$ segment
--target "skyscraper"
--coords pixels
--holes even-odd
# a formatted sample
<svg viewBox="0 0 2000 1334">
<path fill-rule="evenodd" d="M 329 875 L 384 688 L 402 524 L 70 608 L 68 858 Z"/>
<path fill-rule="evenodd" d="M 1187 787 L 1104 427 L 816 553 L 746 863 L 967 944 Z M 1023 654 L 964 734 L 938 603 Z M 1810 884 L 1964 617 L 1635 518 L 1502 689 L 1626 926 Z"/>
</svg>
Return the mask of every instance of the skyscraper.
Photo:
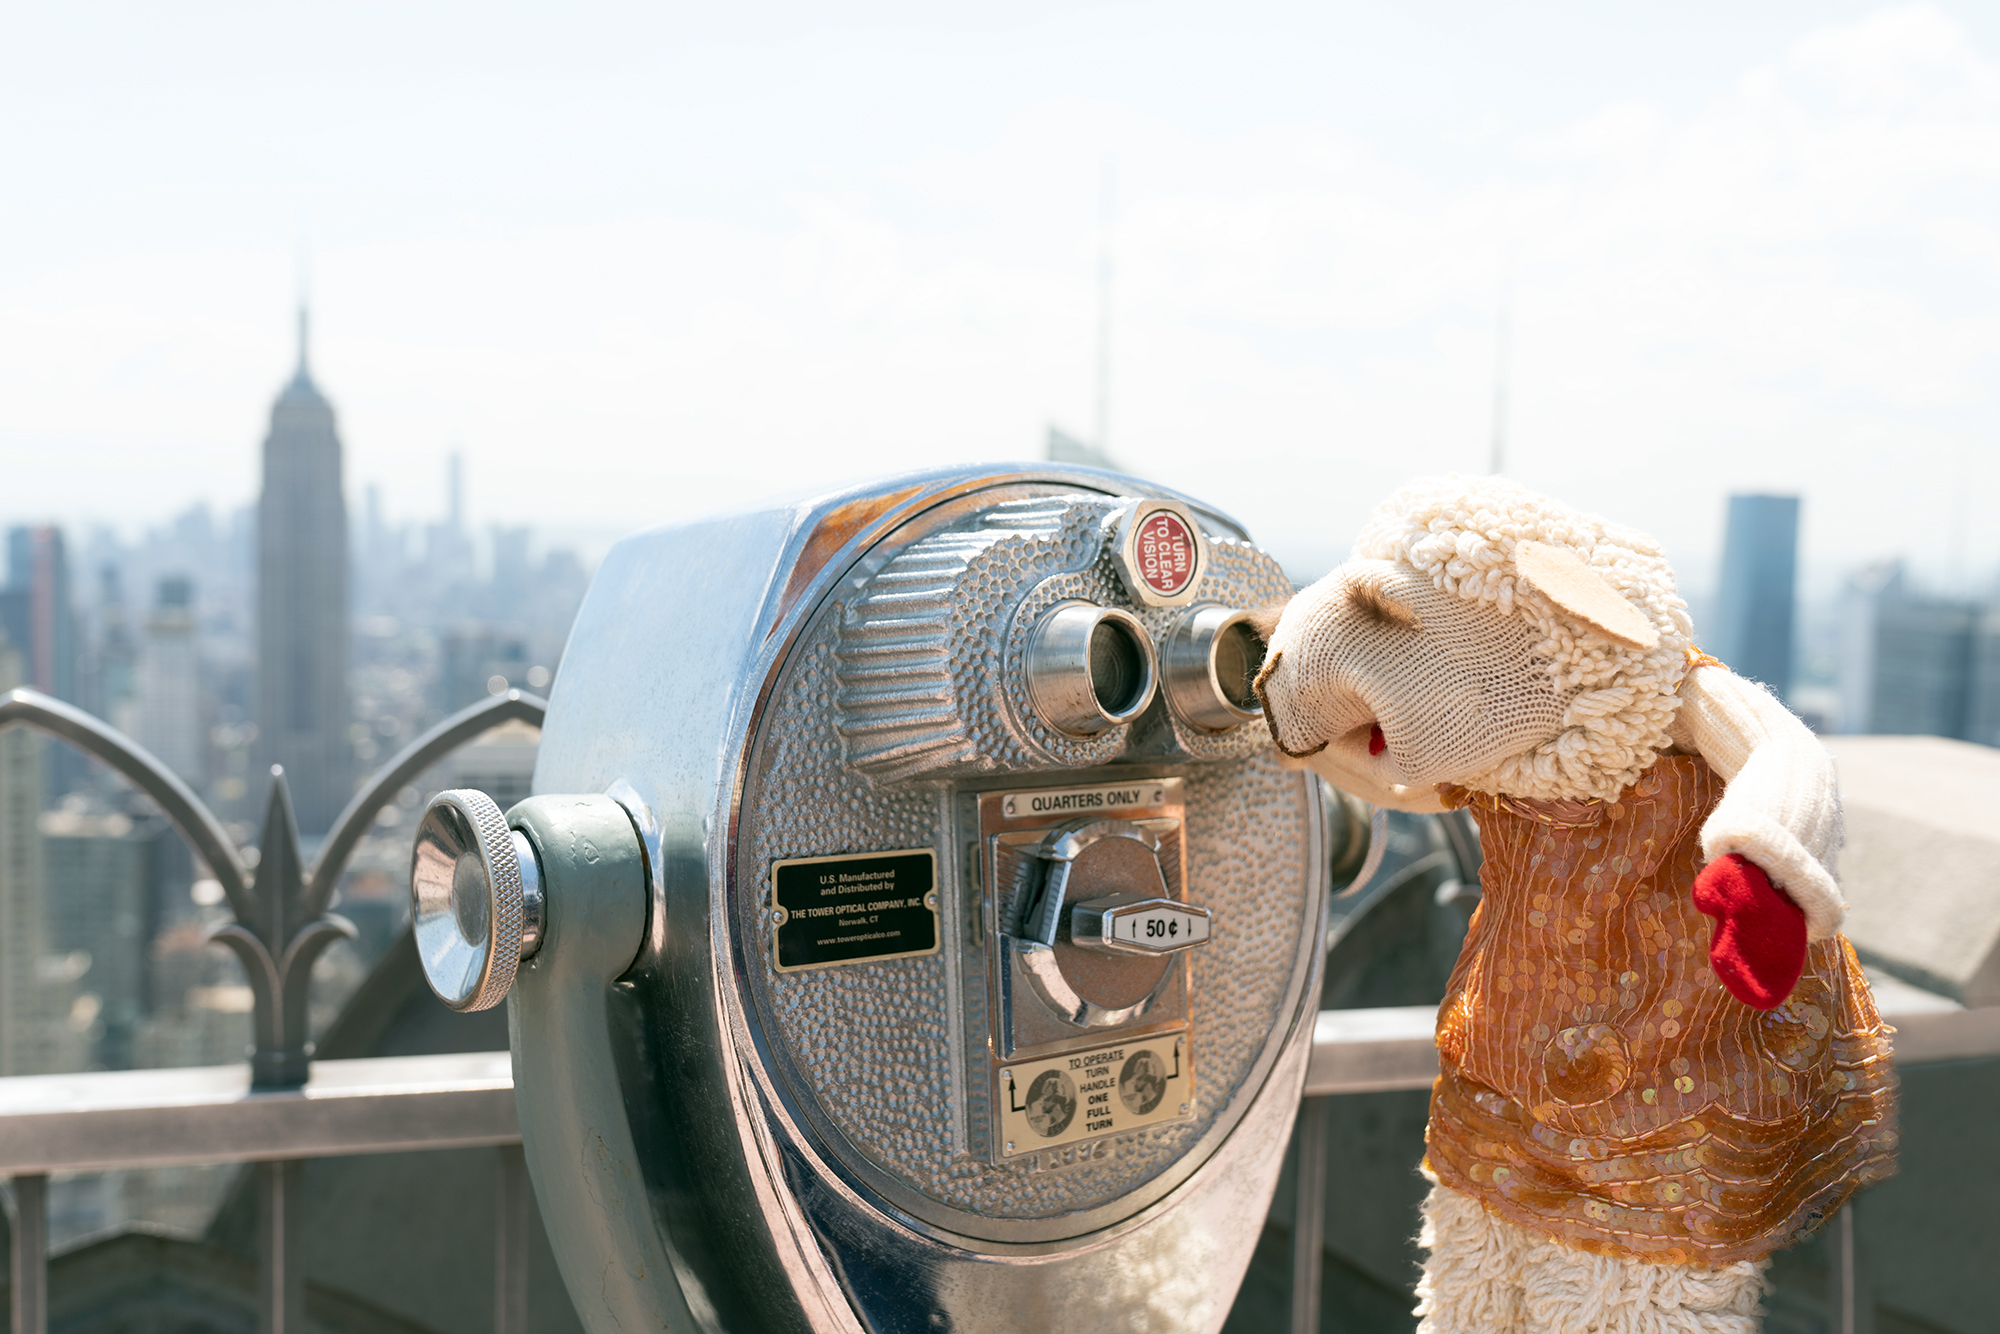
<svg viewBox="0 0 2000 1334">
<path fill-rule="evenodd" d="M 96 639 L 79 670 L 79 690 L 82 705 L 121 731 L 137 735 L 138 654 L 125 609 L 120 571 L 115 563 L 105 563 L 100 570 L 100 593 L 97 611 L 99 628 Z"/>
<path fill-rule="evenodd" d="M 301 833 L 309 838 L 325 833 L 351 793 L 350 704 L 348 686 L 349 603 L 346 511 L 343 498 L 341 448 L 332 407 L 309 377 L 306 314 L 299 316 L 299 360 L 296 373 L 275 402 L 263 452 L 263 477 L 257 533 L 257 752 L 261 769 L 277 763 L 285 768 Z"/>
<path fill-rule="evenodd" d="M 7 584 L 0 592 L 0 626 L 22 656 L 21 673 L 27 685 L 68 702 L 76 699 L 75 619 L 71 604 L 65 546 L 61 530 L 51 525 L 19 526 L 8 531 Z"/>
<path fill-rule="evenodd" d="M 0 1075 L 37 1074 L 49 1069 L 51 1026 L 49 1003 L 52 991 L 41 978 L 45 941 L 43 846 L 38 827 L 44 792 L 41 739 L 24 727 L 0 731 Z M 0 692 L 22 683 L 22 656 L 0 632 Z"/>
<path fill-rule="evenodd" d="M 204 757 L 199 661 L 191 581 L 183 576 L 170 576 L 159 581 L 154 611 L 147 621 L 140 667 L 138 738 L 154 755 L 185 780 L 198 787 L 201 783 Z"/>
<path fill-rule="evenodd" d="M 70 596 L 66 549 L 62 531 L 51 524 L 14 527 L 7 533 L 7 584 L 0 588 L 0 630 L 20 655 L 20 683 L 67 702 L 78 701 L 76 622 Z M 42 749 L 41 771 L 46 797 L 52 800 L 70 792 L 86 771 L 82 755 L 49 737 L 37 737 L 33 743 Z"/>
<path fill-rule="evenodd" d="M 1795 496 L 1737 495 L 1729 497 L 1723 562 L 1714 617 L 1704 632 L 1704 647 L 1740 674 L 1769 686 L 1783 699 L 1791 688 L 1799 499 Z"/>
</svg>

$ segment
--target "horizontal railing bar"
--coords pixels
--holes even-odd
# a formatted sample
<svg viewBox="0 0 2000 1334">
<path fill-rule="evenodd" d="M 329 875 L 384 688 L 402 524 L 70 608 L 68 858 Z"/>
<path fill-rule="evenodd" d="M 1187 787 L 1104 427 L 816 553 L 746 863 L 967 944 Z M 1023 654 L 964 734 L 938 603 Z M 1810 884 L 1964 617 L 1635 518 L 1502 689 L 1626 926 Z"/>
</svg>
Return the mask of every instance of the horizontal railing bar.
<svg viewBox="0 0 2000 1334">
<path fill-rule="evenodd" d="M 1898 1011 L 1885 1006 L 1881 1016 L 1897 1030 L 1893 1038 L 1894 1058 L 1898 1065 L 1913 1065 L 2000 1055 L 2000 1007 L 1942 1010 Z"/>
<path fill-rule="evenodd" d="M 514 1144 L 520 1141 L 508 1052 L 315 1061 L 303 1089 L 252 1093 L 247 1065 L 0 1078 L 0 1176 L 182 1164 L 252 1161 Z M 1317 1016 L 1304 1094 L 1316 1096 L 1428 1088 L 1437 1075 L 1433 1007 L 1326 1010 Z M 1884 1004 L 1884 1018 L 1898 1029 L 1894 1041 L 1897 1064 L 1917 1064 L 2000 1055 L 2000 1008 L 1962 1009 L 1942 1004 L 1905 1008 Z"/>
<path fill-rule="evenodd" d="M 1321 1011 L 1316 1018 L 1313 1049 L 1306 1078 L 1305 1097 L 1429 1088 L 1439 1074 L 1434 1039 L 1436 1012 L 1433 1006 Z M 1894 1061 L 1901 1066 L 2000 1056 L 2000 1006 L 1968 1009 L 1905 987 L 1882 1004 L 1882 1018 L 1897 1030 L 1893 1039 Z"/>
<path fill-rule="evenodd" d="M 307 1084 L 301 1089 L 251 1092 L 249 1065 L 0 1078 L 0 1175 L 316 1157 L 510 1144 L 520 1142 L 508 1052 L 319 1061 L 312 1064 Z"/>
<path fill-rule="evenodd" d="M 1417 1006 L 1369 1009 L 1325 1010 L 1317 1014 L 1304 1094 L 1308 1097 L 1431 1087 L 1439 1071 L 1433 1036 L 1436 1024 L 1436 1007 Z"/>
</svg>

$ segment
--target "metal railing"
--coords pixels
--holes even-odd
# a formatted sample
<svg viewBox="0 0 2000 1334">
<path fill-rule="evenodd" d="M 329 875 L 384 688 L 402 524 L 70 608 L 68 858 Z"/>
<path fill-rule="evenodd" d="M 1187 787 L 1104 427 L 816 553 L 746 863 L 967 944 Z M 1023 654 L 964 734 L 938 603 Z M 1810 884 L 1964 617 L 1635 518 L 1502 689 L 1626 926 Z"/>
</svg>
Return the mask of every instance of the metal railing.
<svg viewBox="0 0 2000 1334">
<path fill-rule="evenodd" d="M 496 1330 L 508 1334 L 526 1330 L 525 1254 L 530 1211 L 508 1052 L 318 1061 L 304 1084 L 288 1089 L 256 1089 L 245 1065 L 0 1078 L 0 1174 L 13 1178 L 18 1212 L 12 1260 L 17 1309 L 15 1330 L 37 1334 L 46 1326 L 22 1322 L 21 1293 L 46 1294 L 46 1231 L 38 1212 L 48 1174 L 194 1163 L 283 1162 L 358 1154 L 495 1146 L 502 1193 L 495 1223 Z M 1293 1222 L 1292 1329 L 1298 1334 L 1319 1330 L 1319 1282 L 1327 1177 L 1329 1100 L 1344 1095 L 1429 1088 L 1438 1073 L 1433 1007 L 1324 1011 L 1318 1014 L 1299 1121 L 1296 1207 Z M 1902 1065 L 2000 1055 L 2000 1009 L 1883 1011 L 1896 1029 L 1896 1061 Z M 1835 1272 L 1834 1309 L 1854 1285 Z M 1852 1259 L 1852 1237 L 1835 1236 L 1834 1254 Z"/>
<path fill-rule="evenodd" d="M 216 817 L 182 780 L 135 741 L 78 708 L 31 689 L 0 693 L 0 729 L 21 724 L 39 729 L 102 761 L 154 801 L 219 882 L 234 919 L 210 935 L 238 956 L 251 987 L 254 1042 L 248 1067 L 12 1078 L 0 1082 L 0 1143 L 36 1124 L 48 1128 L 47 1147 L 5 1158 L 15 1196 L 11 1302 L 14 1334 L 44 1334 L 48 1321 L 46 1173 L 60 1169 L 62 1136 L 74 1133 L 73 1147 L 111 1153 L 117 1137 L 93 1138 L 92 1126 L 114 1125 L 143 1145 L 150 1139 L 203 1138 L 208 1122 L 260 1129 L 269 1152 L 220 1138 L 206 1141 L 217 1152 L 126 1160 L 122 1166 L 191 1161 L 250 1161 L 256 1170 L 260 1329 L 269 1334 L 294 1334 L 305 1327 L 299 1230 L 302 1161 L 312 1156 L 382 1151 L 368 1133 L 389 1133 L 386 1120 L 441 1095 L 457 1099 L 480 1091 L 431 1088 L 444 1071 L 413 1073 L 421 1087 L 395 1092 L 397 1076 L 381 1062 L 311 1062 L 307 999 L 313 962 L 331 942 L 356 934 L 352 924 L 328 910 L 348 861 L 382 809 L 416 778 L 461 745 L 510 720 L 541 724 L 546 701 L 512 690 L 454 714 L 406 746 L 349 800 L 310 866 L 305 862 L 282 768 L 274 767 L 254 872 Z M 391 1091 L 361 1095 L 348 1076 L 389 1078 Z M 285 1149 L 288 1133 L 313 1143 L 321 1126 L 320 1148 Z M 466 1142 L 420 1140 L 385 1147 L 419 1149 Z M 481 1142 L 519 1141 L 518 1128 Z M 11 1115 L 17 1097 L 25 1100 L 19 1127 Z M 510 1080 L 505 1089 L 507 1125 L 513 1117 Z M 526 1193 L 503 1180 L 503 1199 Z M 519 1303 L 503 1301 L 502 1316 Z"/>
<path fill-rule="evenodd" d="M 310 869 L 302 862 L 282 773 L 275 776 L 254 879 L 215 818 L 183 784 L 137 745 L 80 711 L 30 690 L 0 695 L 0 727 L 21 722 L 44 729 L 107 762 L 160 804 L 220 880 L 236 918 L 213 937 L 235 949 L 253 980 L 257 1045 L 247 1065 L 0 1078 L 0 1175 L 12 1180 L 15 1206 L 11 1264 L 14 1334 L 46 1334 L 48 1314 L 47 1182 L 50 1174 L 186 1164 L 253 1163 L 257 1170 L 260 1329 L 278 1334 L 304 1329 L 299 1200 L 301 1164 L 308 1158 L 495 1146 L 498 1187 L 494 1242 L 496 1334 L 526 1334 L 530 1202 L 508 1052 L 310 1061 L 303 995 L 313 956 L 353 928 L 327 910 L 341 872 L 375 815 L 413 780 L 455 748 L 508 720 L 542 721 L 544 702 L 514 691 L 458 713 L 402 750 L 349 804 Z M 1291 1328 L 1295 1334 L 1318 1331 L 1332 1097 L 1429 1088 L 1438 1074 L 1434 1006 L 1321 1011 L 1317 1016 L 1298 1125 L 1292 1238 Z M 1904 1008 L 1887 999 L 1882 1016 L 1895 1027 L 1894 1060 L 1909 1065 L 2000 1055 L 2000 1009 Z M 1833 1222 L 1830 1306 L 1836 1330 L 1856 1330 L 1852 1209 Z"/>
</svg>

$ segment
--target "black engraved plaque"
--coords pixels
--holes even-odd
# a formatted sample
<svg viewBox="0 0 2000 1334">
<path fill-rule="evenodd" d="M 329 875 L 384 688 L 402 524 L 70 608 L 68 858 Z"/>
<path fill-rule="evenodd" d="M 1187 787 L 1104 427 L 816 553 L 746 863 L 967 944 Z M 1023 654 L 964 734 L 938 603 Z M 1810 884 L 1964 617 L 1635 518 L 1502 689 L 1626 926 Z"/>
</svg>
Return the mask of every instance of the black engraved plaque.
<svg viewBox="0 0 2000 1334">
<path fill-rule="evenodd" d="M 782 972 L 933 953 L 938 947 L 934 851 L 922 849 L 776 861 L 772 866 L 774 896 L 778 917 L 774 934 L 776 968 Z"/>
</svg>

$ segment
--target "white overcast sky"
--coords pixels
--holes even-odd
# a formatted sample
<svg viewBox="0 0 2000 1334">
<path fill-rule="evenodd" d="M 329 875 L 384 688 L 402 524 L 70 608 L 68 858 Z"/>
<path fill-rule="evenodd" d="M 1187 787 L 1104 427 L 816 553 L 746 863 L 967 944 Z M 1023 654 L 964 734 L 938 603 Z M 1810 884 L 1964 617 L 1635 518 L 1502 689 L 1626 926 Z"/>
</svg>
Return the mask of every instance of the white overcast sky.
<svg viewBox="0 0 2000 1334">
<path fill-rule="evenodd" d="M 2000 10 L 1809 3 L 999 4 L 549 4 L 8 4 L 0 10 L 0 516 L 144 527 L 199 499 L 227 509 L 254 497 L 265 413 L 291 366 L 300 253 L 309 253 L 314 373 L 341 413 L 350 506 L 378 482 L 392 519 L 437 516 L 446 453 L 464 448 L 473 518 L 606 536 L 804 486 L 943 462 L 1036 457 L 1048 423 L 1091 430 L 1099 164 L 1117 163 L 1110 449 L 1134 468 L 1225 506 L 1307 574 L 1341 554 L 1367 510 L 1404 476 L 1486 466 L 1498 294 L 1512 288 L 1511 470 L 1525 482 L 1656 532 L 1697 591 L 1712 570 L 1728 491 L 1801 491 L 1809 562 L 1822 580 L 1874 555 L 1904 553 L 1935 578 L 1989 579 L 2000 560 L 2000 410 Z"/>
</svg>

